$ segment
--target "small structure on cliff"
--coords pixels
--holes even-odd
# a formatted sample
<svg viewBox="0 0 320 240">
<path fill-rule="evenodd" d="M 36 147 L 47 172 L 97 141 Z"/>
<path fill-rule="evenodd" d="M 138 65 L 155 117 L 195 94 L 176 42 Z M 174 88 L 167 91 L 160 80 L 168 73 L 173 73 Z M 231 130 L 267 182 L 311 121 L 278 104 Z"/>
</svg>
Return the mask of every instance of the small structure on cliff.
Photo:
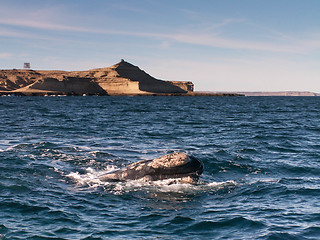
<svg viewBox="0 0 320 240">
<path fill-rule="evenodd" d="M 24 69 L 30 69 L 31 67 L 30 68 L 30 63 L 26 62 L 24 64 Z"/>
<path fill-rule="evenodd" d="M 184 81 L 166 81 L 155 78 L 145 72 L 138 67 L 122 59 L 120 62 L 110 67 L 94 69 L 86 71 L 47 71 L 41 70 L 37 71 L 33 70 L 0 70 L 0 91 L 7 93 L 13 93 L 23 95 L 52 95 L 56 94 L 77 95 L 89 94 L 90 95 L 152 95 L 157 94 L 161 95 L 180 94 L 186 94 L 193 91 L 193 83 Z M 31 66 L 25 63 L 25 67 Z"/>
</svg>

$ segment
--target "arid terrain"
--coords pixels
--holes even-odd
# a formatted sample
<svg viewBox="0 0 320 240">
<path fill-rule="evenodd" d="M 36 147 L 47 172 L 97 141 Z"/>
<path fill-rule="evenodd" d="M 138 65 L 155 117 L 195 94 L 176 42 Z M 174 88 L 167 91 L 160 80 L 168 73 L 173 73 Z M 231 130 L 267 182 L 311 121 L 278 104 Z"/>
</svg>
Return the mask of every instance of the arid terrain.
<svg viewBox="0 0 320 240">
<path fill-rule="evenodd" d="M 157 79 L 151 76 L 139 68 L 123 60 L 120 62 L 110 67 L 104 68 L 99 68 L 86 71 L 62 71 L 18 69 L 6 70 L 0 70 L 0 90 L 2 94 L 9 93 L 20 95 L 54 95 L 58 94 L 73 95 L 81 95 L 85 94 L 92 95 L 126 95 L 175 94 L 185 94 L 193 92 L 194 84 L 189 81 L 166 81 Z"/>
</svg>

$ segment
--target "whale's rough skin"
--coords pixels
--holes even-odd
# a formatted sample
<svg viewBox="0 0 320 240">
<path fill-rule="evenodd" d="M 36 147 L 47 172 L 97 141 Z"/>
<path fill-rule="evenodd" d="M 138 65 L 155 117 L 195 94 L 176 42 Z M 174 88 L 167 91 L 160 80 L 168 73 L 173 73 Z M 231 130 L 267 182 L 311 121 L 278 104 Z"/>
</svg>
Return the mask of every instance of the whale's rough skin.
<svg viewBox="0 0 320 240">
<path fill-rule="evenodd" d="M 203 171 L 203 165 L 201 161 L 194 157 L 188 155 L 184 153 L 175 153 L 166 155 L 152 160 L 145 160 L 133 163 L 129 165 L 125 168 L 106 174 L 100 177 L 100 181 L 117 181 L 136 180 L 153 181 L 167 179 L 181 178 L 181 182 L 190 183 L 194 183 L 198 180 L 200 176 Z"/>
</svg>

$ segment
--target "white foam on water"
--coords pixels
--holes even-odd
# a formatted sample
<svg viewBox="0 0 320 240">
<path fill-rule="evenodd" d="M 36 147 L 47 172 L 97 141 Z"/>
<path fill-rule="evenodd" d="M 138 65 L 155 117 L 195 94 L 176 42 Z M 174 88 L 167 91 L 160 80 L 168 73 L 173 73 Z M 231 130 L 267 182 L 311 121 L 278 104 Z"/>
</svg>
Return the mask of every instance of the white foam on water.
<svg viewBox="0 0 320 240">
<path fill-rule="evenodd" d="M 221 182 L 210 182 L 200 181 L 194 184 L 188 183 L 183 182 L 181 178 L 169 179 L 154 181 L 147 181 L 142 179 L 138 180 L 131 180 L 127 181 L 113 182 L 101 181 L 100 177 L 105 174 L 120 169 L 113 165 L 109 165 L 103 170 L 97 170 L 91 167 L 86 168 L 86 173 L 82 174 L 78 172 L 72 172 L 66 175 L 65 176 L 71 179 L 75 182 L 76 186 L 82 189 L 95 189 L 101 186 L 105 191 L 116 195 L 120 195 L 126 193 L 142 191 L 148 193 L 170 193 L 189 194 L 193 194 L 218 190 L 222 188 L 238 185 L 235 181 L 230 180 Z"/>
<path fill-rule="evenodd" d="M 116 195 L 120 195 L 124 193 L 142 191 L 146 193 L 163 194 L 192 194 L 190 195 L 196 194 L 200 194 L 208 192 L 217 191 L 224 188 L 228 188 L 238 185 L 235 181 L 231 180 L 222 182 L 208 182 L 200 181 L 195 184 L 188 183 L 184 183 L 179 179 L 166 179 L 164 180 L 152 181 L 134 180 L 122 182 L 118 182 L 114 183 L 114 188 L 110 189 L 105 189 Z"/>
<path fill-rule="evenodd" d="M 233 180 L 226 180 L 228 181 L 220 182 L 212 182 L 207 184 L 207 186 L 213 188 L 217 187 L 232 186 L 236 186 L 238 183 Z"/>
<path fill-rule="evenodd" d="M 247 183 L 251 185 L 253 184 L 262 183 L 278 183 L 279 181 L 279 179 L 266 177 L 267 178 L 252 178 L 247 180 Z"/>
<path fill-rule="evenodd" d="M 0 151 L 2 152 L 11 151 L 13 150 L 20 145 L 22 144 L 14 144 L 14 145 L 6 147 L 5 149 L 1 149 Z"/>
<path fill-rule="evenodd" d="M 108 165 L 105 170 L 96 170 L 90 167 L 86 168 L 86 172 L 85 174 L 81 174 L 78 172 L 71 172 L 65 176 L 71 179 L 75 182 L 77 186 L 85 187 L 86 186 L 90 188 L 96 188 L 100 186 L 102 186 L 106 184 L 106 182 L 100 180 L 99 178 L 103 175 L 110 172 L 114 171 L 118 169 L 117 167 L 112 165 Z"/>
</svg>

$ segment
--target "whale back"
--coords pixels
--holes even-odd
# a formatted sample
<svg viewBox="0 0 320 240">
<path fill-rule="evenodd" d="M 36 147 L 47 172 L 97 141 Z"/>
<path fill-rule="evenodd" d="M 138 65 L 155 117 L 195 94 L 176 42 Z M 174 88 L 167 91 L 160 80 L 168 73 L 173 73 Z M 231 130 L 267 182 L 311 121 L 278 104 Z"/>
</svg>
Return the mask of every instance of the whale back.
<svg viewBox="0 0 320 240">
<path fill-rule="evenodd" d="M 144 178 L 153 181 L 171 178 L 175 178 L 190 177 L 195 180 L 197 180 L 203 171 L 203 165 L 201 161 L 196 158 L 192 156 L 188 156 L 186 153 L 178 153 L 168 154 L 152 160 L 144 160 L 133 163 L 127 166 L 126 168 L 119 170 L 106 174 L 100 178 L 100 180 L 107 181 L 112 181 L 135 180 Z"/>
</svg>

